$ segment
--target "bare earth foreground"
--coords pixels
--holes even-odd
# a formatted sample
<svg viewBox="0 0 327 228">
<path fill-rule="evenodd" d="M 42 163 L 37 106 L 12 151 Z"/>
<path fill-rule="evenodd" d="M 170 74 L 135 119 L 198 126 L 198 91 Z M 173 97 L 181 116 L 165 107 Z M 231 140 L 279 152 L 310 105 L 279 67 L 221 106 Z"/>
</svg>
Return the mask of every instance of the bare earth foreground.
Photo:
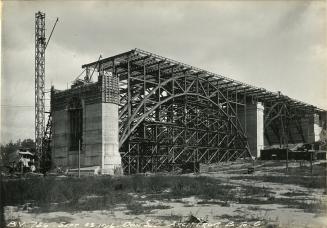
<svg viewBox="0 0 327 228">
<path fill-rule="evenodd" d="M 255 161 L 255 173 L 247 174 L 248 167 L 252 167 L 252 163 L 241 161 L 230 163 L 225 163 L 217 165 L 203 166 L 200 174 L 190 174 L 174 175 L 165 173 L 116 177 L 84 177 L 80 178 L 60 176 L 14 178 L 10 177 L 5 178 L 2 185 L 2 196 L 5 202 L 5 216 L 7 227 L 211 227 L 327 227 L 326 168 L 326 162 L 316 162 L 313 167 L 312 174 L 308 163 L 292 162 L 289 166 L 289 171 L 285 173 L 285 163 L 277 161 L 264 162 L 260 161 Z"/>
</svg>

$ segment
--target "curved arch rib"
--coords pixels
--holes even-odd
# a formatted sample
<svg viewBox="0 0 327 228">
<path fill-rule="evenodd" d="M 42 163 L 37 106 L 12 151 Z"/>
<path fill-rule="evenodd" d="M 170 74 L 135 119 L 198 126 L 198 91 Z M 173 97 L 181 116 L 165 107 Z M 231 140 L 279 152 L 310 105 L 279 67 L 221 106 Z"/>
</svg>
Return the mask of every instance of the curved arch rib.
<svg viewBox="0 0 327 228">
<path fill-rule="evenodd" d="M 154 106 L 148 111 L 141 116 L 137 118 L 130 122 L 132 122 L 136 121 L 135 125 L 132 127 L 131 127 L 129 133 L 126 127 L 121 137 L 119 144 L 120 146 L 127 140 L 130 135 L 142 122 L 148 115 L 154 111 L 161 105 L 167 102 L 172 99 L 179 97 L 188 95 L 189 96 L 197 96 L 202 98 L 210 102 L 214 105 L 219 108 L 226 117 L 229 117 L 227 113 L 223 110 L 221 109 L 220 105 L 214 102 L 214 101 L 207 97 L 203 96 L 202 95 L 193 93 L 186 92 L 184 93 L 176 94 L 176 95 L 169 97 L 162 101 L 158 103 Z M 245 140 L 245 136 L 244 133 L 241 128 L 238 128 L 231 120 L 230 122 L 238 132 L 238 136 L 244 138 Z M 249 150 L 246 145 L 246 147 L 248 152 L 251 157 L 251 154 Z"/>
</svg>

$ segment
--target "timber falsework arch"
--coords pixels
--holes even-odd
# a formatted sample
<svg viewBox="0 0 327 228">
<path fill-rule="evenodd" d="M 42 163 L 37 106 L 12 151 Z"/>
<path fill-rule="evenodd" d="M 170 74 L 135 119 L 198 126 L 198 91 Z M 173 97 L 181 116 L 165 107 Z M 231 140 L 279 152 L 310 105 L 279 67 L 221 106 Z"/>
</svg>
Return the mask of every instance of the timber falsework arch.
<svg viewBox="0 0 327 228">
<path fill-rule="evenodd" d="M 300 119 L 305 115 L 324 111 L 313 106 L 290 98 L 279 93 L 275 93 L 256 87 L 173 60 L 137 49 L 83 65 L 89 71 L 95 68 L 99 73 L 108 72 L 119 79 L 119 94 L 120 98 L 119 109 L 119 144 L 125 173 L 133 173 L 151 171 L 170 170 L 176 165 L 188 162 L 212 163 L 232 160 L 251 156 L 246 131 L 246 123 L 242 122 L 240 116 L 245 115 L 246 105 L 260 102 L 264 105 L 266 117 L 265 122 L 265 129 L 269 129 L 276 125 L 276 121 L 280 119 L 279 107 L 286 108 L 288 117 L 293 113 L 301 113 Z M 277 101 L 283 105 L 275 105 Z"/>
</svg>

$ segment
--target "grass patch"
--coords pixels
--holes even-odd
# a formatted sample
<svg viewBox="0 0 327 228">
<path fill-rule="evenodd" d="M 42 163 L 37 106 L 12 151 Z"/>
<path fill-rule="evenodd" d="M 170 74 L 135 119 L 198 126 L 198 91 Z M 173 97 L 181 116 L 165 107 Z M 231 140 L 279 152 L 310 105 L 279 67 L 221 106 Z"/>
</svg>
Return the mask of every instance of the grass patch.
<svg viewBox="0 0 327 228">
<path fill-rule="evenodd" d="M 58 217 L 50 218 L 42 219 L 42 222 L 47 223 L 71 223 L 74 219 L 69 217 L 63 216 L 56 216 Z"/>
<path fill-rule="evenodd" d="M 261 228 L 263 224 L 264 225 L 268 224 L 268 222 L 267 218 L 262 218 L 258 216 L 250 216 L 245 218 L 244 216 L 240 215 L 234 215 L 224 214 L 220 216 L 216 216 L 220 219 L 226 219 L 230 221 L 232 221 L 236 223 L 241 223 L 245 221 L 250 225 L 251 222 L 256 222 L 260 221 L 261 226 L 260 226 Z"/>
<path fill-rule="evenodd" d="M 193 196 L 202 200 L 197 204 L 217 204 L 223 206 L 228 206 L 232 202 L 248 204 L 269 204 L 274 203 L 302 209 L 308 207 L 311 212 L 318 208 L 318 211 L 326 210 L 320 204 L 310 205 L 305 205 L 309 203 L 299 201 L 290 197 L 281 199 L 275 197 L 273 193 L 266 187 L 248 186 L 249 185 L 236 187 L 232 185 L 223 183 L 221 180 L 209 177 L 201 176 L 196 177 L 182 176 L 166 176 L 162 175 L 148 176 L 135 175 L 133 176 L 125 176 L 116 178 L 108 176 L 100 177 L 86 177 L 78 178 L 70 177 L 66 178 L 46 177 L 37 177 L 26 179 L 4 180 L 1 187 L 1 196 L 3 200 L 4 206 L 20 206 L 30 202 L 33 206 L 31 211 L 36 213 L 41 212 L 64 211 L 70 212 L 81 211 L 106 210 L 115 208 L 119 205 L 125 205 L 131 214 L 141 214 L 150 213 L 155 209 L 166 209 L 170 207 L 163 205 L 144 205 L 144 201 L 158 200 L 185 203 L 179 199 Z M 243 178 L 260 179 L 271 182 L 286 183 L 292 182 L 294 177 L 280 177 L 270 176 L 264 177 L 247 176 L 245 177 L 232 177 L 239 179 Z M 289 196 L 296 194 L 291 192 Z M 136 196 L 146 196 L 144 197 L 134 197 Z"/>
<path fill-rule="evenodd" d="M 97 210 L 114 208 L 117 204 L 126 204 L 133 208 L 132 202 L 134 199 L 129 193 L 141 194 L 146 195 L 146 200 L 156 199 L 157 200 L 167 200 L 193 196 L 205 199 L 233 199 L 233 194 L 231 194 L 232 186 L 223 184 L 220 180 L 208 177 L 166 176 L 147 176 L 136 175 L 132 176 L 125 176 L 117 178 L 108 176 L 102 177 L 84 177 L 80 178 L 70 177 L 66 178 L 46 177 L 37 177 L 26 179 L 4 180 L 1 188 L 1 196 L 5 206 L 17 206 L 25 204 L 28 202 L 33 202 L 34 208 L 34 212 L 67 211 Z M 137 208 L 140 205 L 133 205 Z"/>
<path fill-rule="evenodd" d="M 241 191 L 245 197 L 249 196 L 264 197 L 269 197 L 269 196 L 274 193 L 264 186 L 260 187 L 248 185 L 245 186 L 244 185 Z"/>
<path fill-rule="evenodd" d="M 208 200 L 205 200 L 197 202 L 197 204 L 202 205 L 211 205 L 209 204 L 215 205 L 219 205 L 223 207 L 229 207 L 230 205 L 231 204 L 227 201 L 216 201 L 218 200 L 212 201 Z"/>
<path fill-rule="evenodd" d="M 311 201 L 305 200 L 298 200 L 293 202 L 288 206 L 291 207 L 301 209 L 308 213 L 323 214 L 325 215 L 327 212 L 327 205 L 321 200 L 315 200 Z"/>
<path fill-rule="evenodd" d="M 174 221 L 181 222 L 183 218 L 183 216 L 170 213 L 172 214 L 168 215 L 164 215 L 158 216 L 155 217 L 161 220 Z"/>
<path fill-rule="evenodd" d="M 298 196 L 307 196 L 308 194 L 304 192 L 300 191 L 288 191 L 288 192 L 281 194 L 281 195 L 289 197 Z"/>
<path fill-rule="evenodd" d="M 172 207 L 165 205 L 161 204 L 155 205 L 143 205 L 141 202 L 133 201 L 126 205 L 127 210 L 129 210 L 128 214 L 138 215 L 143 214 L 148 214 L 152 212 L 152 210 L 159 209 L 169 209 Z"/>
<path fill-rule="evenodd" d="M 259 181 L 276 183 L 297 185 L 308 188 L 325 188 L 326 186 L 326 177 L 322 176 L 314 176 L 310 177 L 296 176 L 291 175 L 275 176 L 265 175 L 263 176 L 237 176 L 231 177 L 231 179 L 240 180 L 254 180 Z"/>
<path fill-rule="evenodd" d="M 248 209 L 254 211 L 258 211 L 263 210 L 258 206 L 248 206 Z"/>
</svg>

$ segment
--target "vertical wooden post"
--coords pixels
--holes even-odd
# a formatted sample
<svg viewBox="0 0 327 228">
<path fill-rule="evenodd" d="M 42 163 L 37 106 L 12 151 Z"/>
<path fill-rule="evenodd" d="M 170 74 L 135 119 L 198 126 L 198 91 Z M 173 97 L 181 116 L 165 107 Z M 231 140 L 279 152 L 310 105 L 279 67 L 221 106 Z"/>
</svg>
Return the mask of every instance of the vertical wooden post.
<svg viewBox="0 0 327 228">
<path fill-rule="evenodd" d="M 310 169 L 312 175 L 313 172 L 313 152 L 310 152 Z"/>
<path fill-rule="evenodd" d="M 78 176 L 80 179 L 80 148 L 81 150 L 80 146 L 81 147 L 80 143 L 80 139 L 79 140 L 78 156 Z"/>
<path fill-rule="evenodd" d="M 131 159 L 129 155 L 128 157 L 128 173 L 130 176 L 131 172 Z"/>
<path fill-rule="evenodd" d="M 286 148 L 286 171 L 288 171 L 288 148 Z"/>
</svg>

